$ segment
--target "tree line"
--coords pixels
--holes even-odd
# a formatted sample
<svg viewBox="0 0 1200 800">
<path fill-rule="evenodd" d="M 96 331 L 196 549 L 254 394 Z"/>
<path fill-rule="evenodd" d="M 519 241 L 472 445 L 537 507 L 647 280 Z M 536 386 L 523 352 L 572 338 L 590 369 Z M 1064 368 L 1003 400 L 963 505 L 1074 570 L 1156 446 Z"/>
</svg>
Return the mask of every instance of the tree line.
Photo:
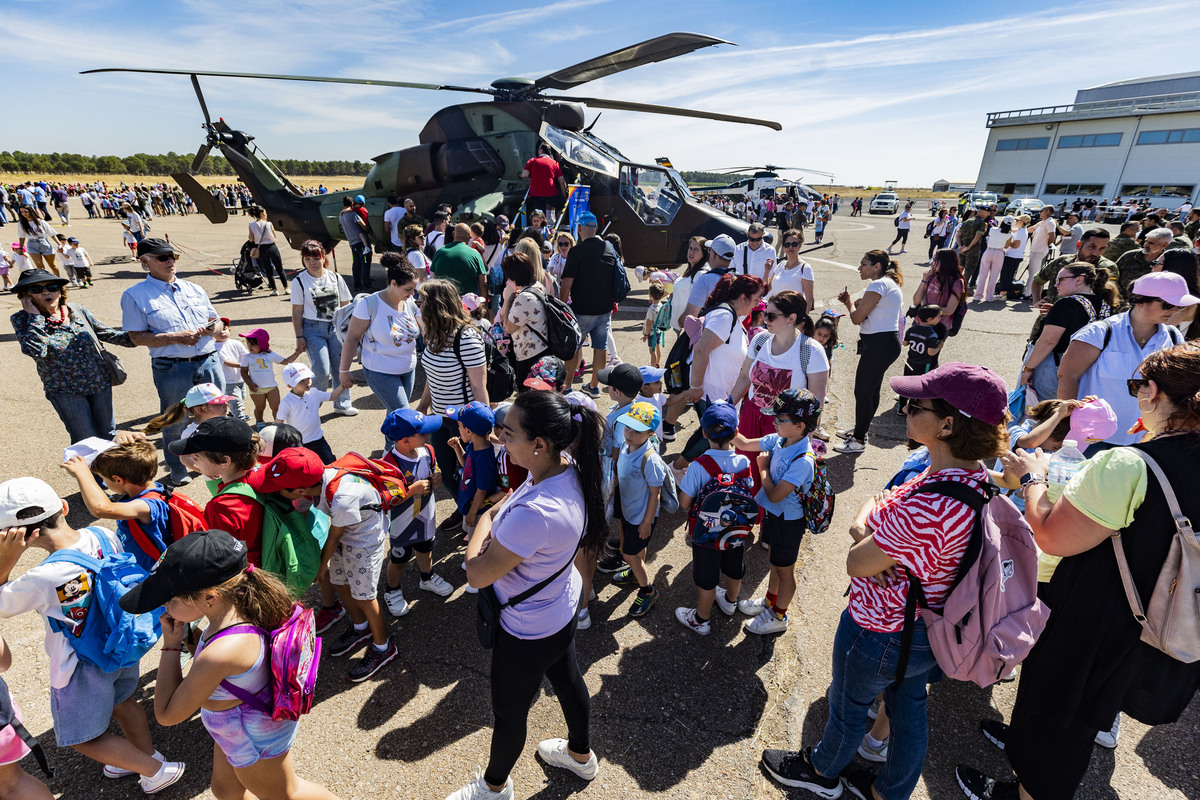
<svg viewBox="0 0 1200 800">
<path fill-rule="evenodd" d="M 62 175 L 85 174 L 111 175 L 120 174 L 161 176 L 189 170 L 194 155 L 169 152 L 165 155 L 140 153 L 124 157 L 111 155 L 93 156 L 71 153 L 33 153 L 0 151 L 0 173 L 12 173 L 36 175 Z M 342 160 L 316 161 L 294 159 L 271 159 L 285 174 L 293 176 L 366 176 L 371 166 L 370 162 Z M 226 159 L 213 153 L 199 171 L 203 175 L 236 175 Z"/>
</svg>

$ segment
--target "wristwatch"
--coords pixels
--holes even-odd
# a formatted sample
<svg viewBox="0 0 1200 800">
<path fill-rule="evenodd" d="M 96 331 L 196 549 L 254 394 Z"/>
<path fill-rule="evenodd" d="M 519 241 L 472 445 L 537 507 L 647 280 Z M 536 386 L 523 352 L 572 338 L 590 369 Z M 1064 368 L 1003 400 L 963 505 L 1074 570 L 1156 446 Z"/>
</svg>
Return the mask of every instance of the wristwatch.
<svg viewBox="0 0 1200 800">
<path fill-rule="evenodd" d="M 1034 483 L 1047 484 L 1047 476 L 1035 473 L 1025 473 L 1020 479 L 1020 484 L 1023 489 Z"/>
</svg>

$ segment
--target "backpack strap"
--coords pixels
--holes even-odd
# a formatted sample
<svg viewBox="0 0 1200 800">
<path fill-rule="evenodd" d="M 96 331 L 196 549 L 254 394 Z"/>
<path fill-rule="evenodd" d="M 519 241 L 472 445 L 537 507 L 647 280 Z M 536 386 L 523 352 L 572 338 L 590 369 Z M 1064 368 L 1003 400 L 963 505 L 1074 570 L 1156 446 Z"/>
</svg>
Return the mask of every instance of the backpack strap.
<svg viewBox="0 0 1200 800">
<path fill-rule="evenodd" d="M 163 553 L 145 532 L 137 518 L 126 521 L 131 535 L 135 542 L 153 561 L 157 561 Z M 160 490 L 157 484 L 153 487 L 130 499 L 157 499 L 169 503 L 173 490 L 169 487 L 164 487 Z"/>
<path fill-rule="evenodd" d="M 461 338 L 466 329 L 474 327 L 470 325 L 462 325 L 455 331 L 453 346 L 456 360 L 460 368 L 462 377 L 462 393 L 463 399 L 462 404 L 470 403 L 470 397 L 467 370 L 462 362 L 461 345 Z M 485 372 L 487 367 L 486 360 L 486 347 L 485 350 Z"/>
<path fill-rule="evenodd" d="M 10 693 L 5 682 L 0 677 L 0 728 L 11 727 L 33 754 L 44 773 L 48 778 L 53 778 L 55 774 L 49 764 L 44 751 L 39 741 L 17 720 Z"/>
<path fill-rule="evenodd" d="M 238 633 L 255 633 L 264 639 L 262 647 L 269 649 L 264 657 L 269 658 L 270 637 L 268 633 L 259 627 L 249 624 L 239 624 L 230 626 L 219 631 L 206 640 L 202 640 L 195 651 L 197 657 L 206 644 L 210 644 L 217 639 L 227 635 Z M 226 680 L 222 679 L 219 685 L 242 702 L 266 714 L 270 714 L 273 710 L 270 705 L 253 693 Z"/>
</svg>

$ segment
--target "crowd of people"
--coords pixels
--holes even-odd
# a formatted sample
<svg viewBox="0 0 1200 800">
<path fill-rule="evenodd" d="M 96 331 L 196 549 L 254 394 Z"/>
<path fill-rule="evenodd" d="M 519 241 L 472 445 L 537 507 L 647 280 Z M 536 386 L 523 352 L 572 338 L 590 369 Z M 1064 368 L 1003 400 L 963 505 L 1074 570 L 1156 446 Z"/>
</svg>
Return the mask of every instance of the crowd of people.
<svg viewBox="0 0 1200 800">
<path fill-rule="evenodd" d="M 903 269 L 889 248 L 864 252 L 858 267 L 864 290 L 836 293 L 841 310 L 817 311 L 814 270 L 799 254 L 809 225 L 818 239 L 841 199 L 770 208 L 779 250 L 769 246 L 765 222 L 750 219 L 745 239 L 693 237 L 677 270 L 626 270 L 619 243 L 586 211 L 571 234 L 534 212 L 524 228 L 501 216 L 472 227 L 438 208 L 425 223 L 411 202 L 389 197 L 384 243 L 369 236 L 362 199 L 347 197 L 341 223 L 354 255 L 350 287 L 316 240 L 301 247 L 302 270 L 285 275 L 269 222 L 252 207 L 247 238 L 289 291 L 296 350 L 277 353 L 265 328 L 235 331 L 200 286 L 177 276 L 177 248 L 144 227 L 153 211 L 122 198 L 140 225 L 133 252 L 147 276 L 124 290 L 119 328 L 66 299 L 71 282 L 44 262 L 24 268 L 12 288 L 21 304 L 11 323 L 73 445 L 66 464 L 89 514 L 117 525 L 70 528 L 67 501 L 37 476 L 0 483 L 0 618 L 35 610 L 45 618 L 55 739 L 154 794 L 181 779 L 186 764 L 157 752 L 135 693 L 142 657 L 159 641 L 154 713 L 162 726 L 199 716 L 213 740 L 213 796 L 331 798 L 331 791 L 297 777 L 290 754 L 299 715 L 281 717 L 259 706 L 275 687 L 268 659 L 294 618 L 294 601 L 313 590 L 312 630 L 324 636 L 323 669 L 362 651 L 343 671 L 351 682 L 368 681 L 400 656 L 388 624 L 411 611 L 401 583 L 406 563 L 416 561 L 418 591 L 448 598 L 459 584 L 478 598 L 480 643 L 489 648 L 493 733 L 486 767 L 447 800 L 513 798 L 512 769 L 524 750 L 529 709 L 546 677 L 564 714 L 567 736 L 539 742 L 539 758 L 591 782 L 602 768 L 590 740 L 591 699 L 575 654 L 577 635 L 593 626 L 589 608 L 597 571 L 631 590 L 630 617 L 652 614 L 661 594 L 646 563 L 651 547 L 682 525 L 689 545 L 696 602 L 673 609 L 674 620 L 699 638 L 709 634 L 718 611 L 757 637 L 788 631 L 803 538 L 828 528 L 834 510 L 824 441 L 846 457 L 865 451 L 885 390 L 896 395 L 911 452 L 894 477 L 854 515 L 845 567 L 852 584 L 833 644 L 828 720 L 818 744 L 800 751 L 765 750 L 761 766 L 778 782 L 829 797 L 908 798 L 918 782 L 928 746 L 927 692 L 946 672 L 923 609 L 941 611 L 968 567 L 982 526 L 977 508 L 1023 502 L 1008 521 L 1040 559 L 1028 586 L 1048 619 L 1019 672 L 1017 705 L 1007 726 L 988 721 L 982 734 L 1007 752 L 1020 785 L 960 765 L 956 780 L 972 800 L 1072 798 L 1087 769 L 1093 740 L 1116 742 L 1121 712 L 1150 725 L 1178 720 L 1200 681 L 1200 668 L 1146 642 L 1126 596 L 1149 602 L 1179 516 L 1200 513 L 1181 484 L 1200 463 L 1200 354 L 1190 322 L 1200 301 L 1195 245 L 1200 213 L 1187 215 L 1178 234 L 1157 217 L 1117 236 L 1067 220 L 995 219 L 995 209 L 938 212 L 912 305 L 905 302 Z M 1020 377 L 950 360 L 968 309 L 1008 291 L 1027 252 L 1040 306 L 1012 307 L 1033 322 Z M 119 625 L 145 624 L 146 647 L 105 662 L 86 646 L 113 574 L 101 565 L 124 558 L 143 580 L 120 599 Z M 104 346 L 148 348 L 161 414 L 140 431 L 119 431 L 111 400 L 125 370 Z M 354 361 L 386 412 L 379 461 L 348 454 L 320 417 L 323 404 L 353 417 Z M 822 419 L 840 328 L 858 327 L 852 426 L 834 433 Z M 649 285 L 643 354 L 617 353 L 611 327 L 628 275 Z M 0 784 L 6 798 L 48 798 L 47 787 L 18 766 L 30 746 L 0 729 Z M 769 578 L 760 592 L 741 587 L 754 537 L 768 550 Z M 438 571 L 437 549 L 462 549 L 465 577 Z M 203 506 L 181 497 L 196 473 L 207 479 L 212 497 Z M 1068 481 L 1046 453 L 1084 451 Z M 45 560 L 11 576 L 28 549 L 46 551 Z M 666 453 L 695 413 L 693 429 L 673 458 Z M 34 194 L 21 219 L 45 224 Z M 438 521 L 434 498 L 452 498 L 455 511 Z M 904 376 L 884 380 L 906 349 Z"/>
</svg>

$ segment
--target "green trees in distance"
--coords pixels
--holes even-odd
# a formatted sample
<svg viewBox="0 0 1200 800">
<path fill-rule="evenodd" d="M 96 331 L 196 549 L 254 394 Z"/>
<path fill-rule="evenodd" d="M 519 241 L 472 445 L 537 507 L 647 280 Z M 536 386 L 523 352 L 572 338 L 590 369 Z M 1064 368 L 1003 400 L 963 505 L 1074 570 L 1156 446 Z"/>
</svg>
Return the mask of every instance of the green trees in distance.
<svg viewBox="0 0 1200 800">
<path fill-rule="evenodd" d="M 140 153 L 125 157 L 109 155 L 91 156 L 72 153 L 50 153 L 46 154 L 0 151 L 0 173 L 13 173 L 37 175 L 104 174 L 122 174 L 160 176 L 189 170 L 193 155 L 170 152 L 164 155 Z M 295 159 L 273 159 L 274 163 L 288 176 L 365 176 L 370 168 L 371 162 L 341 160 L 315 161 Z M 199 172 L 204 175 L 236 175 L 227 160 L 215 154 L 209 157 Z"/>
</svg>

